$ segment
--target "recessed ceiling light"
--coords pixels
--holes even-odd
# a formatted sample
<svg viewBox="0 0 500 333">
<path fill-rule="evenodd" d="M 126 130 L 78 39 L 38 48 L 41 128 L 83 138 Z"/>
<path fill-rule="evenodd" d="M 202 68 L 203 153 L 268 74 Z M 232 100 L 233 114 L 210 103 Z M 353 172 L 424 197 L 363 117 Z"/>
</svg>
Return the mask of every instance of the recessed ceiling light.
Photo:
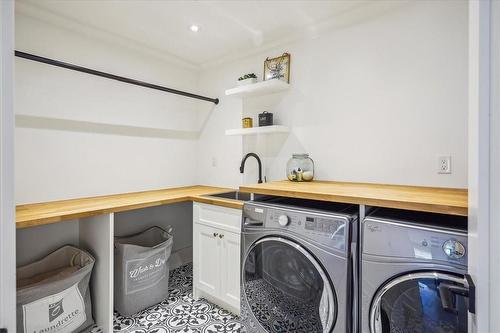
<svg viewBox="0 0 500 333">
<path fill-rule="evenodd" d="M 191 25 L 190 28 L 191 31 L 194 32 L 198 32 L 199 30 L 199 26 L 195 25 Z"/>
</svg>

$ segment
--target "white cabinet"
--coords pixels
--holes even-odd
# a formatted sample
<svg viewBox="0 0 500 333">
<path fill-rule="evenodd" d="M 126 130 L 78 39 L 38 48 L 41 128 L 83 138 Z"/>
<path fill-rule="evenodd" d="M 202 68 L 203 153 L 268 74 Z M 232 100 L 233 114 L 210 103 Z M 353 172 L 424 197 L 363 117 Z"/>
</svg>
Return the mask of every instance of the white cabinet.
<svg viewBox="0 0 500 333">
<path fill-rule="evenodd" d="M 220 259 L 220 241 L 218 237 L 220 230 L 200 224 L 194 227 L 194 241 L 196 252 L 193 258 L 195 267 L 194 272 L 194 279 L 196 282 L 196 287 L 215 297 L 220 287 Z"/>
<path fill-rule="evenodd" d="M 241 244 L 240 237 L 241 210 L 198 203 L 193 203 L 193 218 L 194 222 L 193 231 L 193 294 L 195 298 L 204 298 L 239 315 L 240 303 L 240 248 Z"/>
<path fill-rule="evenodd" d="M 221 297 L 228 303 L 239 309 L 240 305 L 240 266 L 241 236 L 242 235 L 230 232 L 224 232 L 222 242 L 220 245 L 220 260 L 226 268 L 220 270 L 221 276 Z"/>
</svg>

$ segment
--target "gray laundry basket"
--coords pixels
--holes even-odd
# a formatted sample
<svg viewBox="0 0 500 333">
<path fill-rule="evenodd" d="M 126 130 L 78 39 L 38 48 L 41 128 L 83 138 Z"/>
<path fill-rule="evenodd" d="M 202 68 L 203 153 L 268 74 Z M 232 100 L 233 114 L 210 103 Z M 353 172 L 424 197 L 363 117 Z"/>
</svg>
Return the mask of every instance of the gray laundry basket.
<svg viewBox="0 0 500 333">
<path fill-rule="evenodd" d="M 155 304 L 159 303 L 168 297 L 169 267 L 169 259 L 173 243 L 173 239 L 170 226 L 168 232 L 159 227 L 152 227 L 140 233 L 123 237 L 115 237 L 115 244 L 114 279 L 115 286 L 114 293 L 114 307 L 120 314 L 130 316 Z"/>
<path fill-rule="evenodd" d="M 71 245 L 66 245 L 53 252 L 42 259 L 33 263 L 17 268 L 17 332 L 32 333 L 36 332 L 51 333 L 63 333 L 80 332 L 93 324 L 92 309 L 89 282 L 95 260 L 90 254 Z"/>
</svg>

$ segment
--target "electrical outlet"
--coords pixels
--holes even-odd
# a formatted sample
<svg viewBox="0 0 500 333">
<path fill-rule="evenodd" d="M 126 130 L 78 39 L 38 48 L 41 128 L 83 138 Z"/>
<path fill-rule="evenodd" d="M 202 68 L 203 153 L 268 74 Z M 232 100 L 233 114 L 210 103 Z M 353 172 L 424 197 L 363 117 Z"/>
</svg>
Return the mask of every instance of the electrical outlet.
<svg viewBox="0 0 500 333">
<path fill-rule="evenodd" d="M 451 174 L 451 156 L 439 156 L 438 159 L 438 173 L 441 174 Z"/>
</svg>

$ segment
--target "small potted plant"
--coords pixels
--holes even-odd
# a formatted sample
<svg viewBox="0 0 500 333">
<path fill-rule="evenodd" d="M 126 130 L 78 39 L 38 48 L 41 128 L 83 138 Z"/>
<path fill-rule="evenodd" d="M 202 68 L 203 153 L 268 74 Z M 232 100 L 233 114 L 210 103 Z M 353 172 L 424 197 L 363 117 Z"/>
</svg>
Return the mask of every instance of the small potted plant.
<svg viewBox="0 0 500 333">
<path fill-rule="evenodd" d="M 239 86 L 247 85 L 248 84 L 252 84 L 257 82 L 257 77 L 255 73 L 248 73 L 250 74 L 246 74 L 240 77 L 239 77 L 237 82 Z"/>
</svg>

